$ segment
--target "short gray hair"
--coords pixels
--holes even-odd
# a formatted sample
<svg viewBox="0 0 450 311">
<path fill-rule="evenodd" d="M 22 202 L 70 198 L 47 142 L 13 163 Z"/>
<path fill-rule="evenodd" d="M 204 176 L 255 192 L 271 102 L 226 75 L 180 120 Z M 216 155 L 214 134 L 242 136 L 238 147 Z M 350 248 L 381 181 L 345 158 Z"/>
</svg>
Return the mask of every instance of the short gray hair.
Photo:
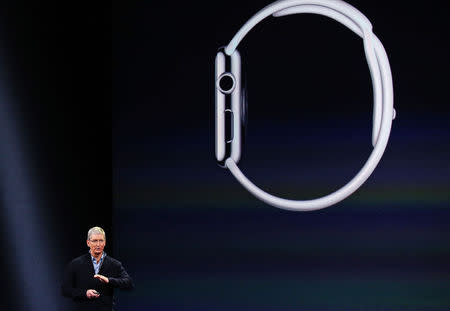
<svg viewBox="0 0 450 311">
<path fill-rule="evenodd" d="M 101 227 L 95 226 L 97 227 L 94 227 L 90 229 L 89 230 L 87 235 L 87 239 L 90 240 L 91 236 L 94 234 L 102 234 L 106 240 L 106 237 L 105 232 Z"/>
</svg>

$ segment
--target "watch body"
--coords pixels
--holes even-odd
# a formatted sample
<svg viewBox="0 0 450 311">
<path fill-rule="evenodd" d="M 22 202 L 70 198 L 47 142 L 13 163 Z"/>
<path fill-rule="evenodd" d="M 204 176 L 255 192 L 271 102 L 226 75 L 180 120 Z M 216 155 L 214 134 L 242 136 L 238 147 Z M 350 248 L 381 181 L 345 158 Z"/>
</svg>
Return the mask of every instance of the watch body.
<svg viewBox="0 0 450 311">
<path fill-rule="evenodd" d="M 220 48 L 215 59 L 215 153 L 217 162 L 220 166 L 225 167 L 225 160 L 231 158 L 238 164 L 242 153 L 243 139 L 245 127 L 245 103 L 244 92 L 242 88 L 241 75 L 241 57 L 237 50 L 230 56 L 225 53 L 224 48 Z"/>
</svg>

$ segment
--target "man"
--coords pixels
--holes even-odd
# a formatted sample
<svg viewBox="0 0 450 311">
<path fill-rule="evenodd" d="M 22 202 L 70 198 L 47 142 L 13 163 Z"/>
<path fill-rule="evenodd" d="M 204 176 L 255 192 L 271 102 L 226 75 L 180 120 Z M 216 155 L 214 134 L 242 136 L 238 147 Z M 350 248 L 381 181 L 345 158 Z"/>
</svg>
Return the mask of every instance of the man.
<svg viewBox="0 0 450 311">
<path fill-rule="evenodd" d="M 125 270 L 120 262 L 107 255 L 104 251 L 106 243 L 106 238 L 104 230 L 99 227 L 93 227 L 88 231 L 87 240 L 87 245 L 90 249 L 88 253 L 72 260 L 67 267 L 65 271 L 62 287 L 62 294 L 67 297 L 72 298 L 76 305 L 79 311 L 97 310 L 106 311 L 114 310 L 114 301 L 113 296 L 115 288 L 126 289 L 130 289 L 134 287 L 133 281 Z"/>
</svg>

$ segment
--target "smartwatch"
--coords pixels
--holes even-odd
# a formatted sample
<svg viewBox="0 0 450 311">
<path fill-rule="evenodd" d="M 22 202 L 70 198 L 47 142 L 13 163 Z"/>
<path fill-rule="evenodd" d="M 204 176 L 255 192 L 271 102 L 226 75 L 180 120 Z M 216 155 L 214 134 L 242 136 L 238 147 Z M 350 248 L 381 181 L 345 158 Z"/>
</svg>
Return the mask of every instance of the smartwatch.
<svg viewBox="0 0 450 311">
<path fill-rule="evenodd" d="M 219 165 L 228 169 L 241 185 L 257 198 L 270 205 L 283 209 L 295 211 L 310 211 L 326 208 L 341 201 L 353 193 L 368 179 L 380 160 L 388 143 L 392 122 L 395 117 L 395 111 L 393 107 L 393 88 L 391 70 L 386 52 L 381 42 L 373 33 L 370 21 L 358 10 L 345 2 L 338 0 L 280 0 L 266 6 L 249 19 L 234 36 L 226 47 L 220 48 L 215 58 L 215 156 Z M 271 16 L 277 17 L 302 13 L 307 13 L 323 15 L 333 19 L 346 26 L 363 39 L 364 49 L 372 81 L 373 93 L 373 116 L 372 139 L 373 149 L 367 161 L 357 175 L 341 188 L 333 193 L 319 198 L 308 200 L 293 200 L 277 197 L 262 190 L 249 180 L 242 172 L 238 166 L 242 153 L 246 114 L 246 108 L 245 89 L 242 85 L 241 76 L 241 57 L 237 49 L 240 42 L 251 29 L 265 18 Z"/>
</svg>

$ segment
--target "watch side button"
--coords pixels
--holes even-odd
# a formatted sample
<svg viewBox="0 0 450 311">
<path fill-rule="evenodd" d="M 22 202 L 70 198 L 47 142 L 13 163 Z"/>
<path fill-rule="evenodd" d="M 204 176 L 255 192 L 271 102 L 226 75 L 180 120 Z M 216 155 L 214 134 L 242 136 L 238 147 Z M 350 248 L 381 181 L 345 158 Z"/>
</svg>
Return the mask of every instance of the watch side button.
<svg viewBox="0 0 450 311">
<path fill-rule="evenodd" d="M 233 112 L 230 110 L 228 109 L 224 111 L 225 121 L 225 139 L 226 143 L 231 143 L 233 140 L 234 133 L 233 132 L 234 123 Z"/>
</svg>

